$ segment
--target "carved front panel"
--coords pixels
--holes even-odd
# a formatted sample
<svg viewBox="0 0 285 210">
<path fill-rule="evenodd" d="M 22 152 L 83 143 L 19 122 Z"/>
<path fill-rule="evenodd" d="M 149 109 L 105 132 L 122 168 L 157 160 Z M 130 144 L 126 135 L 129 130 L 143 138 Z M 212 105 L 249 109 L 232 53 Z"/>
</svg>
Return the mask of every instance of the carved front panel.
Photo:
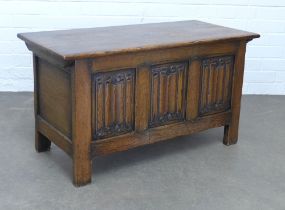
<svg viewBox="0 0 285 210">
<path fill-rule="evenodd" d="M 149 126 L 152 127 L 163 125 L 172 122 L 178 121 L 184 119 L 185 107 L 184 101 L 185 97 L 186 73 L 187 66 L 187 62 L 183 62 L 179 63 L 171 63 L 151 66 L 151 83 L 150 94 L 151 100 L 150 109 Z"/>
<path fill-rule="evenodd" d="M 128 70 L 123 70 L 111 72 L 95 74 L 93 80 L 93 84 L 95 96 L 93 102 L 93 110 L 94 114 L 93 114 L 94 139 L 99 139 L 122 134 L 128 132 L 132 131 L 134 127 L 134 93 L 135 73 L 135 69 L 126 69 Z"/>
<path fill-rule="evenodd" d="M 233 74 L 234 66 L 234 56 L 223 56 L 221 57 L 217 57 L 207 58 L 202 61 L 202 70 L 201 87 L 200 106 L 199 110 L 201 116 L 202 115 L 223 111 L 224 111 L 230 108 L 231 95 Z"/>
</svg>

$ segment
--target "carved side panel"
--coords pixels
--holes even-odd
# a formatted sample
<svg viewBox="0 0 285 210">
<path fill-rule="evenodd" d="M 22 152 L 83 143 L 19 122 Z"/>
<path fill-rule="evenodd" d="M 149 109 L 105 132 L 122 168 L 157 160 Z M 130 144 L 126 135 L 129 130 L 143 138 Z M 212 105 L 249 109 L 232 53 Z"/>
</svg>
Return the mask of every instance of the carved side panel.
<svg viewBox="0 0 285 210">
<path fill-rule="evenodd" d="M 223 56 L 221 57 L 215 57 L 207 58 L 202 60 L 202 67 L 201 90 L 199 111 L 200 115 L 204 115 L 222 111 L 224 111 L 230 108 L 231 95 L 233 74 L 234 68 L 234 56 Z"/>
<path fill-rule="evenodd" d="M 179 63 L 171 63 L 151 66 L 151 84 L 150 93 L 151 99 L 150 108 L 149 127 L 154 127 L 166 124 L 177 121 L 184 120 L 185 114 L 185 96 L 186 76 L 187 62 L 183 62 Z"/>
<path fill-rule="evenodd" d="M 128 132 L 132 131 L 134 128 L 134 96 L 135 74 L 135 69 L 127 69 L 118 71 L 102 73 L 95 74 L 93 78 L 94 95 L 93 106 L 93 121 L 94 139 L 100 139 L 113 136 L 119 135 Z"/>
</svg>

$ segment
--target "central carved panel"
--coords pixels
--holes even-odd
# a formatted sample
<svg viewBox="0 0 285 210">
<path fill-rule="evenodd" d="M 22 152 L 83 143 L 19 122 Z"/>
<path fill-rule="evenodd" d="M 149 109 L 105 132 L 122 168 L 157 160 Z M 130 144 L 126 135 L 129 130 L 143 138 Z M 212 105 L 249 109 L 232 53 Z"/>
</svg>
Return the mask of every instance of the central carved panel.
<svg viewBox="0 0 285 210">
<path fill-rule="evenodd" d="M 94 135 L 94 139 L 99 139 L 118 135 L 134 130 L 134 97 L 135 69 L 127 69 L 118 71 L 102 73 L 95 74 L 93 80 L 94 93 L 93 108 L 93 118 L 94 122 L 93 125 Z"/>
<path fill-rule="evenodd" d="M 150 108 L 149 127 L 154 127 L 166 124 L 177 121 L 184 120 L 185 106 L 184 102 L 185 97 L 186 73 L 187 66 L 187 62 L 181 62 L 177 63 L 171 63 L 165 64 L 155 65 L 151 67 L 151 84 L 150 93 L 151 101 Z"/>
</svg>

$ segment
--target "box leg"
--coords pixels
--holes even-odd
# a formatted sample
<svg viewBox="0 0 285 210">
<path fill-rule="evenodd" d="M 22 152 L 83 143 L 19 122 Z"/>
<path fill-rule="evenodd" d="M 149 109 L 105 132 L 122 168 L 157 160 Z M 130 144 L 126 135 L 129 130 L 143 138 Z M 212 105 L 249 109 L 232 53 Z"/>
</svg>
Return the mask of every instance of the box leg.
<svg viewBox="0 0 285 210">
<path fill-rule="evenodd" d="M 92 140 L 91 117 L 91 76 L 89 71 L 88 66 L 86 61 L 82 60 L 83 61 L 75 61 L 75 67 L 72 72 L 71 76 L 72 84 L 72 135 L 73 157 L 73 182 L 75 186 L 82 186 L 87 184 L 91 182 L 92 170 L 92 166 L 91 149 L 90 149 Z"/>
<path fill-rule="evenodd" d="M 39 132 L 37 131 L 35 131 L 35 148 L 37 152 L 41 152 L 48 151 L 50 150 L 51 142 L 51 141 Z"/>
<path fill-rule="evenodd" d="M 82 154 L 81 158 L 79 154 L 78 154 L 77 158 L 75 157 L 74 156 L 73 165 L 73 184 L 78 187 L 81 186 L 91 183 L 92 173 L 92 160 L 88 158 L 83 158 L 87 155 L 86 154 Z"/>
<path fill-rule="evenodd" d="M 233 79 L 233 84 L 231 102 L 231 110 L 232 114 L 231 119 L 228 125 L 225 126 L 224 131 L 224 137 L 223 142 L 225 145 L 229 145 L 236 144 L 238 139 L 239 122 L 240 114 L 241 101 L 242 91 L 243 80 L 244 70 L 244 64 L 246 45 L 246 41 L 241 41 L 235 57 L 235 65 Z"/>
<path fill-rule="evenodd" d="M 223 143 L 228 146 L 231 145 L 236 144 L 238 139 L 238 128 L 236 128 L 232 125 L 226 125 L 224 128 L 224 134 Z"/>
</svg>

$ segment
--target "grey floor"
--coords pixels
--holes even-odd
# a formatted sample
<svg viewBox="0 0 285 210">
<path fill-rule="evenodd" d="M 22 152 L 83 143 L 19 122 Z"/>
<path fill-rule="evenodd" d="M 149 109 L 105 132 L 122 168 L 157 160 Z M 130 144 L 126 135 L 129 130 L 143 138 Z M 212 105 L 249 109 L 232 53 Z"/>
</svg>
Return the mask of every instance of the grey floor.
<svg viewBox="0 0 285 210">
<path fill-rule="evenodd" d="M 0 93 L 0 209 L 8 210 L 23 209 L 31 210 L 52 209 L 81 209 L 120 209 L 124 210 L 143 209 L 163 210 L 172 209 L 178 210 L 182 209 L 255 210 L 285 209 L 285 97 L 279 96 L 244 96 L 243 100 L 240 127 L 240 135 L 238 145 L 227 147 L 222 144 L 223 128 L 209 130 L 198 134 L 135 149 L 129 151 L 95 159 L 93 166 L 93 183 L 87 186 L 76 189 L 71 183 L 71 173 L 72 167 L 70 158 L 53 145 L 51 151 L 39 154 L 35 152 L 34 147 L 33 97 L 31 93 Z"/>
</svg>

